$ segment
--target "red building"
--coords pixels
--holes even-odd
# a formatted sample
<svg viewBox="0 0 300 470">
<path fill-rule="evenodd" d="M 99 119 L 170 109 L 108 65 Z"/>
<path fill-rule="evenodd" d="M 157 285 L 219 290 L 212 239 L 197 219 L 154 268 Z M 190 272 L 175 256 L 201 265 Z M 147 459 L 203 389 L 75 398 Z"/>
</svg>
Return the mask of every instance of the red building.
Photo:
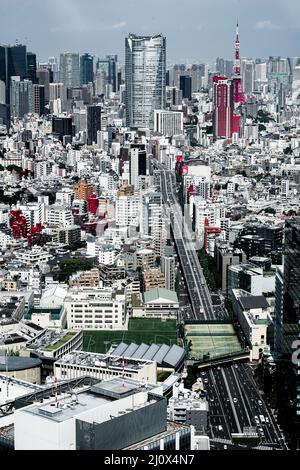
<svg viewBox="0 0 300 470">
<path fill-rule="evenodd" d="M 214 107 L 213 118 L 213 122 L 214 138 L 231 138 L 232 134 L 233 106 L 233 100 L 232 85 L 231 81 L 225 77 L 213 76 L 213 101 Z"/>
<path fill-rule="evenodd" d="M 92 194 L 88 199 L 88 212 L 96 216 L 99 205 L 99 201 L 96 195 L 94 194 Z"/>
</svg>

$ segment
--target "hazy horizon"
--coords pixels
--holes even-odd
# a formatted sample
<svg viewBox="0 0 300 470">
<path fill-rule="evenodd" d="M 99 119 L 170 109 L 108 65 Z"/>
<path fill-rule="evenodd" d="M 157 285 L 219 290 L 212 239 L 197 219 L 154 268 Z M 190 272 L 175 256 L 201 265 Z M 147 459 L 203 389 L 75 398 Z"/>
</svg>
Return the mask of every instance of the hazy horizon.
<svg viewBox="0 0 300 470">
<path fill-rule="evenodd" d="M 217 56 L 229 59 L 233 59 L 236 19 L 239 18 L 242 57 L 265 58 L 271 55 L 280 55 L 284 57 L 300 56 L 300 9 L 298 0 L 287 0 L 283 3 L 279 0 L 184 0 L 180 2 L 175 0 L 127 0 L 126 2 L 118 0 L 108 3 L 102 0 L 89 0 L 86 5 L 79 0 L 46 0 L 42 3 L 38 0 L 2 0 L 2 27 L 0 37 L 0 44 L 14 44 L 16 40 L 27 45 L 28 50 L 36 53 L 41 62 L 52 56 L 59 57 L 60 52 L 88 52 L 98 57 L 108 54 L 118 54 L 120 62 L 124 61 L 125 38 L 130 32 L 138 34 L 153 34 L 162 33 L 167 39 L 167 63 L 212 62 Z"/>
</svg>

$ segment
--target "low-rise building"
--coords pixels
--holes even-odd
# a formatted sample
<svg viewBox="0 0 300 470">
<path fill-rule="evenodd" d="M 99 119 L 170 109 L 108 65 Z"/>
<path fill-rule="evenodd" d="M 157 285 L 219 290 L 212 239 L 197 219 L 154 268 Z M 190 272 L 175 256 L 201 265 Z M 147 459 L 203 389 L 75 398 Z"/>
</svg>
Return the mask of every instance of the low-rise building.
<svg viewBox="0 0 300 470">
<path fill-rule="evenodd" d="M 133 317 L 164 318 L 178 318 L 179 307 L 179 303 L 178 298 L 176 292 L 172 291 L 162 288 L 155 288 L 139 296 L 132 296 L 132 311 Z"/>
<path fill-rule="evenodd" d="M 107 380 L 116 377 L 122 377 L 124 373 L 125 378 L 148 382 L 154 384 L 156 383 L 156 362 L 146 359 L 124 358 L 124 372 L 123 370 L 123 361 L 121 356 L 103 354 L 89 353 L 81 351 L 75 351 L 66 355 L 57 361 L 54 366 L 55 376 L 60 380 L 78 378 L 86 375 L 100 380 Z"/>
<path fill-rule="evenodd" d="M 103 329 L 118 330 L 122 330 L 127 328 L 127 320 L 125 295 L 120 296 L 116 296 L 111 289 L 82 289 L 70 290 L 64 302 L 65 307 L 67 314 L 67 320 L 68 328 L 74 330 L 88 329 L 93 330 Z"/>
</svg>

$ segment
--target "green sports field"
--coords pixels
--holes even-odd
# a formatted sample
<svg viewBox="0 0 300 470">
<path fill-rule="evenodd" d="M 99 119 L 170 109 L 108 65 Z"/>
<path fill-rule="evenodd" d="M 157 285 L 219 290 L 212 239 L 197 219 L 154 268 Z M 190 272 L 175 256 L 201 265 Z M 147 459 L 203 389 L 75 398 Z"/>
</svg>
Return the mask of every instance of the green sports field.
<svg viewBox="0 0 300 470">
<path fill-rule="evenodd" d="M 117 343 L 124 342 L 128 344 L 132 342 L 139 344 L 143 343 L 150 344 L 154 343 L 171 345 L 173 344 L 177 344 L 177 335 L 176 320 L 171 320 L 163 321 L 159 319 L 130 319 L 129 324 L 128 331 L 89 331 L 85 330 L 83 336 L 84 343 L 83 346 L 84 351 L 106 353 L 110 348 L 112 344 Z"/>
</svg>

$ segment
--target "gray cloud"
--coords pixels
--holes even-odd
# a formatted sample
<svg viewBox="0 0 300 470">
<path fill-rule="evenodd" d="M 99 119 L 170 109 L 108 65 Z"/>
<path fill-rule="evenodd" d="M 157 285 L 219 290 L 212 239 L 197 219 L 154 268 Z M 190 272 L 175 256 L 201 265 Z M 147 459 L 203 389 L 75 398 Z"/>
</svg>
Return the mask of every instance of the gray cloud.
<svg viewBox="0 0 300 470">
<path fill-rule="evenodd" d="M 280 26 L 274 23 L 270 20 L 260 20 L 262 21 L 257 21 L 255 25 L 255 29 L 260 30 L 271 31 L 283 29 Z"/>
<path fill-rule="evenodd" d="M 163 33 L 167 38 L 167 57 L 170 62 L 191 60 L 198 61 L 217 57 L 232 58 L 234 50 L 235 28 L 236 17 L 239 16 L 242 55 L 249 57 L 265 57 L 269 55 L 300 56 L 299 47 L 300 40 L 299 33 L 300 27 L 299 0 L 221 0 L 86 0 L 1 0 L 1 25 L 0 42 L 5 43 L 14 43 L 16 38 L 27 44 L 29 49 L 37 53 L 40 61 L 64 51 L 87 52 L 99 56 L 116 52 L 124 61 L 124 38 L 130 32 L 141 34 L 150 34 Z"/>
</svg>

